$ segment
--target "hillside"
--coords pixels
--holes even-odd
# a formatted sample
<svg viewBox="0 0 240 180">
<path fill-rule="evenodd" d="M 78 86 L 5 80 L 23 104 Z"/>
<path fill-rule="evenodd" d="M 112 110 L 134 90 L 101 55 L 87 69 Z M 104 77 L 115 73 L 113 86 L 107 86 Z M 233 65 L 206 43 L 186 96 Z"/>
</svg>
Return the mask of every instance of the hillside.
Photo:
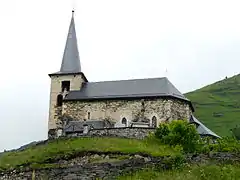
<svg viewBox="0 0 240 180">
<path fill-rule="evenodd" d="M 229 78 L 227 78 L 210 85 L 206 86 L 202 88 L 188 93 L 184 95 L 191 100 L 193 104 L 196 111 L 194 115 L 208 127 L 216 133 L 221 136 L 227 136 L 231 135 L 230 129 L 235 127 L 236 125 L 240 125 L 240 74 Z"/>
<path fill-rule="evenodd" d="M 47 179 L 51 180 L 60 179 L 82 179 L 86 180 L 99 179 L 128 179 L 137 180 L 160 179 L 164 180 L 175 179 L 207 179 L 205 180 L 216 179 L 228 180 L 237 179 L 240 175 L 240 170 L 239 143 L 235 141 L 223 141 L 226 146 L 212 146 L 211 157 L 209 155 L 210 151 L 206 154 L 200 152 L 206 152 L 207 149 L 199 146 L 199 153 L 201 154 L 184 154 L 180 146 L 174 147 L 162 144 L 159 140 L 151 136 L 143 140 L 110 137 L 74 138 L 71 139 L 67 138 L 50 141 L 45 141 L 40 144 L 31 146 L 23 150 L 19 150 L 10 152 L 6 152 L 0 155 L 0 180 L 27 179 L 33 179 L 40 180 Z"/>
<path fill-rule="evenodd" d="M 91 138 L 68 138 L 42 142 L 40 145 L 33 145 L 23 150 L 18 150 L 10 152 L 5 152 L 0 155 L 0 180 L 25 179 L 81 179 L 100 179 L 108 177 L 118 176 L 123 170 L 127 172 L 134 170 L 140 169 L 146 166 L 146 163 L 153 165 L 160 162 L 164 156 L 166 160 L 182 153 L 178 149 L 172 148 L 166 145 L 159 144 L 157 140 L 151 139 L 142 140 L 121 138 L 108 137 L 102 138 L 93 137 Z"/>
</svg>

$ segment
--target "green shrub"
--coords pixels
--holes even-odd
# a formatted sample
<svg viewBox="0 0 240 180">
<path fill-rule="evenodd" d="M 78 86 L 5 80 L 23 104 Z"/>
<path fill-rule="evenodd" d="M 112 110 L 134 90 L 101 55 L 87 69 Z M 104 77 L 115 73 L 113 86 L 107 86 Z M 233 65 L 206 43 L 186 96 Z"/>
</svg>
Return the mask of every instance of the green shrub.
<svg viewBox="0 0 240 180">
<path fill-rule="evenodd" d="M 212 145 L 208 145 L 212 148 L 213 151 L 222 152 L 232 152 L 239 153 L 240 151 L 240 141 L 235 138 L 227 137 L 223 137 L 225 138 L 217 139 L 217 140 L 216 144 Z"/>
<path fill-rule="evenodd" d="M 155 136 L 159 139 L 163 140 L 164 142 L 164 138 L 169 135 L 170 131 L 169 126 L 169 124 L 165 123 L 161 123 L 157 129 L 155 133 Z"/>
<path fill-rule="evenodd" d="M 163 162 L 167 165 L 169 169 L 181 169 L 183 166 L 184 168 L 184 166 L 186 162 L 185 157 L 182 155 L 175 155 L 177 156 L 173 156 L 164 161 Z"/>
<path fill-rule="evenodd" d="M 235 128 L 231 129 L 233 135 L 236 139 L 240 140 L 240 127 L 236 126 Z"/>
<path fill-rule="evenodd" d="M 171 146 L 175 146 L 180 145 L 182 146 L 184 152 L 195 152 L 197 149 L 201 144 L 201 139 L 194 125 L 190 124 L 186 121 L 180 120 L 175 120 L 170 123 L 164 123 L 160 124 L 155 133 L 155 135 L 162 143 L 167 144 Z"/>
<path fill-rule="evenodd" d="M 154 135 L 158 139 L 160 143 L 166 144 L 172 146 L 172 147 L 181 146 L 184 152 L 187 153 L 200 153 L 221 152 L 228 152 L 239 153 L 240 151 L 240 142 L 237 138 L 233 137 L 225 137 L 217 139 L 215 143 L 210 137 L 201 138 L 196 129 L 194 125 L 189 124 L 187 121 L 180 120 L 176 120 L 169 123 L 161 123 L 157 129 Z"/>
</svg>

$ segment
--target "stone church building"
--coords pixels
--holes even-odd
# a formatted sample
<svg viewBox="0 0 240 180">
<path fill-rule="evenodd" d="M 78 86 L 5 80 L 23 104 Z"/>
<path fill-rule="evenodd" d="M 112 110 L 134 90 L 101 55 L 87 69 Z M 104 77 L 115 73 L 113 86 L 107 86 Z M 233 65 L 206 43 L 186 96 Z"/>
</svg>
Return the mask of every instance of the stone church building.
<svg viewBox="0 0 240 180">
<path fill-rule="evenodd" d="M 74 16 L 72 16 L 61 65 L 60 71 L 49 74 L 51 79 L 50 102 L 48 127 L 49 133 L 56 132 L 64 126 L 67 131 L 67 127 L 74 131 L 74 127 L 69 127 L 75 125 L 77 127 L 81 126 L 83 122 L 94 125 L 99 124 L 96 128 L 103 127 L 117 127 L 138 125 L 139 126 L 157 127 L 159 123 L 167 121 L 182 119 L 189 120 L 194 110 L 190 100 L 187 99 L 166 77 L 142 79 L 136 79 L 113 81 L 90 82 L 82 71 L 78 49 L 76 33 L 75 27 Z"/>
</svg>

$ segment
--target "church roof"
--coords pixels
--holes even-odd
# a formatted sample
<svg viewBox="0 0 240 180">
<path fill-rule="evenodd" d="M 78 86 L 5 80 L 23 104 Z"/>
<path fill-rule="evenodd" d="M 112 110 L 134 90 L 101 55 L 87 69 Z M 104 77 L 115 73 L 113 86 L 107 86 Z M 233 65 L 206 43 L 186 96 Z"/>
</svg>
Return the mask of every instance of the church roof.
<svg viewBox="0 0 240 180">
<path fill-rule="evenodd" d="M 204 125 L 195 117 L 192 115 L 191 115 L 190 119 L 190 123 L 196 124 L 197 125 L 197 129 L 198 133 L 202 136 L 211 136 L 216 138 L 220 138 L 220 136 L 219 136 L 209 129 Z"/>
<path fill-rule="evenodd" d="M 104 128 L 105 126 L 105 122 L 100 120 L 90 120 L 86 121 L 69 121 L 69 123 L 64 127 L 64 131 L 67 133 L 75 132 L 79 132 L 83 131 L 84 127 L 84 125 L 89 125 L 93 128 L 95 129 Z"/>
<path fill-rule="evenodd" d="M 73 16 L 74 11 L 72 11 L 72 16 L 68 32 L 68 34 L 67 38 L 63 55 L 60 71 L 49 75 L 66 74 L 72 74 L 81 73 L 81 69 L 79 53 L 78 48 L 76 32 L 75 28 L 74 15 Z"/>
<path fill-rule="evenodd" d="M 85 82 L 81 90 L 75 91 L 70 91 L 68 95 L 64 99 L 65 101 L 80 100 L 90 100 L 113 99 L 124 99 L 143 98 L 166 97 L 172 97 L 189 102 L 193 111 L 193 108 L 191 102 L 179 91 L 176 88 L 166 77 L 161 78 L 157 78 L 137 79 L 123 80 L 113 81 L 91 82 Z"/>
</svg>

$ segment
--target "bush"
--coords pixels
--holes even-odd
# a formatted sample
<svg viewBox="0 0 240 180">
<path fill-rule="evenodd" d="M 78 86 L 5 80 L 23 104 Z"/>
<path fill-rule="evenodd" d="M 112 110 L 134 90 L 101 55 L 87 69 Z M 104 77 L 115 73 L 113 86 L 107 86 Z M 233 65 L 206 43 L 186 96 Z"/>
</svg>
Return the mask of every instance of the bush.
<svg viewBox="0 0 240 180">
<path fill-rule="evenodd" d="M 236 126 L 235 128 L 231 129 L 233 135 L 236 139 L 240 140 L 240 127 Z"/>
<path fill-rule="evenodd" d="M 218 152 L 228 152 L 239 153 L 240 151 L 240 141 L 235 138 L 227 137 L 223 137 L 225 138 L 217 139 L 217 143 L 216 144 L 208 145 L 213 148 L 212 149 L 212 150 Z"/>
<path fill-rule="evenodd" d="M 171 146 L 175 146 L 180 145 L 182 146 L 184 152 L 195 152 L 201 143 L 201 139 L 194 125 L 190 124 L 186 121 L 180 120 L 176 120 L 169 123 L 164 123 L 160 124 L 155 133 L 155 135 L 162 143 L 167 144 Z"/>
</svg>

